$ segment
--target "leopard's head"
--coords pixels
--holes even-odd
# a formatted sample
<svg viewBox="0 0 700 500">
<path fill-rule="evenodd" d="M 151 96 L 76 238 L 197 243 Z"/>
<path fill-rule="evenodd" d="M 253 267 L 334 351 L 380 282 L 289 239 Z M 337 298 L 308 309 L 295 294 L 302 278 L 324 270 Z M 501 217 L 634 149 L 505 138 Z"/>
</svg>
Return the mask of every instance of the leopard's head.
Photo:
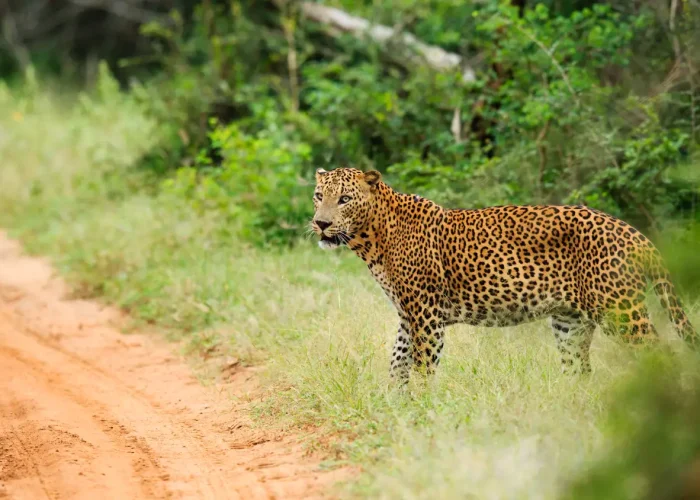
<svg viewBox="0 0 700 500">
<path fill-rule="evenodd" d="M 381 180 L 381 174 L 376 171 L 363 172 L 352 168 L 339 168 L 331 171 L 320 169 L 316 171 L 316 186 L 313 200 L 315 208 L 315 214 L 311 224 L 312 229 L 320 237 L 319 246 L 324 249 L 331 249 L 345 244 L 366 225 L 372 212 L 373 204 L 373 198 L 377 191 L 377 187 Z"/>
</svg>

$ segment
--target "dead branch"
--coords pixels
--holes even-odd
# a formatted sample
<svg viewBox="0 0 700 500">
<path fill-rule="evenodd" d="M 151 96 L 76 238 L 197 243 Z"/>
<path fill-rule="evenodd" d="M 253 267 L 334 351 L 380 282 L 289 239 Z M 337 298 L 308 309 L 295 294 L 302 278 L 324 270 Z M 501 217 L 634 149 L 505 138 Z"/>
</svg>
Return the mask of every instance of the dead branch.
<svg viewBox="0 0 700 500">
<path fill-rule="evenodd" d="M 81 7 L 88 8 L 95 8 L 107 11 L 116 16 L 132 22 L 142 24 L 154 21 L 162 21 L 166 19 L 165 15 L 160 15 L 142 7 L 136 2 L 131 2 L 123 0 L 70 0 L 70 2 Z"/>
<path fill-rule="evenodd" d="M 467 65 L 463 57 L 457 54 L 448 52 L 441 48 L 423 43 L 412 34 L 403 32 L 393 28 L 378 24 L 374 24 L 367 20 L 350 14 L 342 10 L 310 2 L 299 2 L 298 6 L 301 14 L 306 18 L 327 26 L 333 34 L 342 33 L 348 33 L 359 37 L 366 36 L 374 42 L 385 46 L 391 44 L 404 49 L 401 58 L 410 64 L 423 64 L 437 71 L 443 71 L 460 70 L 463 82 L 471 82 L 475 80 L 475 71 Z M 273 0 L 280 9 L 287 5 L 287 0 Z"/>
</svg>

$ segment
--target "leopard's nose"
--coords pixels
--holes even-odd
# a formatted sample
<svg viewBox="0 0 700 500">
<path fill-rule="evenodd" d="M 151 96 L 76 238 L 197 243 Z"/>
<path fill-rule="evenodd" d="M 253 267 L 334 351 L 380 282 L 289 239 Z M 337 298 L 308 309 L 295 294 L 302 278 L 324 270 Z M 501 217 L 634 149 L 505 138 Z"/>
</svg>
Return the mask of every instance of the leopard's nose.
<svg viewBox="0 0 700 500">
<path fill-rule="evenodd" d="M 321 220 L 315 220 L 316 225 L 320 228 L 321 231 L 325 231 L 326 229 L 332 225 L 332 222 L 325 221 Z"/>
</svg>

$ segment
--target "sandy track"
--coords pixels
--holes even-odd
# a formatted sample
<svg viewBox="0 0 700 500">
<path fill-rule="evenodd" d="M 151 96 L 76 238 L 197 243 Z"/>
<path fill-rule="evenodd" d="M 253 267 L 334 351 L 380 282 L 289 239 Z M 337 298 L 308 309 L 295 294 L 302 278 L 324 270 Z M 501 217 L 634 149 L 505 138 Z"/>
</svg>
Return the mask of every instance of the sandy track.
<svg viewBox="0 0 700 500">
<path fill-rule="evenodd" d="M 149 336 L 119 333 L 113 326 L 120 320 L 118 312 L 87 301 L 65 300 L 67 290 L 44 260 L 23 257 L 17 244 L 0 232 L 0 496 L 19 499 L 58 498 L 227 498 L 313 498 L 338 474 L 320 473 L 314 460 L 304 457 L 301 446 L 289 438 L 280 438 L 251 429 L 244 415 L 229 396 L 246 390 L 243 373 L 226 386 L 205 389 L 193 378 L 188 367 L 164 345 Z"/>
</svg>

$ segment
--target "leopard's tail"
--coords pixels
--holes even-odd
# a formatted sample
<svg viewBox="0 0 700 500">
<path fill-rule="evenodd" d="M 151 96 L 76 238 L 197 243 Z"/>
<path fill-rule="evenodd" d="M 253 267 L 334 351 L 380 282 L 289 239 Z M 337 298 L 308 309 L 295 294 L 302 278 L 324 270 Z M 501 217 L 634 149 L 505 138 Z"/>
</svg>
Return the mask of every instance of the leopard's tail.
<svg viewBox="0 0 700 500">
<path fill-rule="evenodd" d="M 666 311 L 673 326 L 676 331 L 682 339 L 695 348 L 700 348 L 700 338 L 691 323 L 686 313 L 671 281 L 669 272 L 662 259 L 657 249 L 654 249 L 650 254 L 648 259 L 646 276 L 649 283 L 652 287 L 661 304 L 662 308 Z"/>
</svg>

